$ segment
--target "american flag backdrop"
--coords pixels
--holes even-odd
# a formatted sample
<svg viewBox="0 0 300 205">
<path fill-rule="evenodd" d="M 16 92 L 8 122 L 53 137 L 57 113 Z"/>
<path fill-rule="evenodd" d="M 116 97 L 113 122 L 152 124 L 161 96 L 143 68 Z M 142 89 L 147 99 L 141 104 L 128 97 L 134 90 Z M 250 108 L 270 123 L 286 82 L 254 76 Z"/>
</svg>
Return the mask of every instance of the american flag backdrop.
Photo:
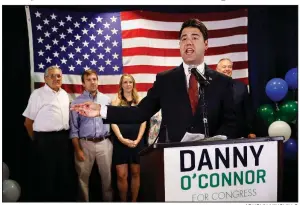
<svg viewBox="0 0 300 205">
<path fill-rule="evenodd" d="M 208 13 L 166 13 L 143 11 L 132 11 L 107 13 L 81 12 L 56 10 L 33 7 L 26 7 L 30 46 L 32 89 L 42 86 L 44 82 L 43 74 L 46 68 L 52 65 L 58 65 L 63 70 L 63 87 L 70 95 L 71 99 L 82 93 L 83 89 L 81 85 L 81 73 L 86 69 L 91 68 L 97 71 L 99 76 L 99 90 L 113 98 L 116 94 L 120 77 L 123 73 L 132 74 L 136 81 L 139 93 L 142 97 L 146 95 L 148 89 L 151 88 L 157 73 L 180 65 L 182 61 L 180 56 L 178 35 L 182 23 L 189 18 L 197 18 L 204 22 L 209 31 L 208 48 L 205 58 L 205 63 L 214 69 L 221 58 L 230 58 L 234 63 L 233 78 L 238 79 L 248 84 L 248 64 L 247 31 L 248 20 L 246 9 L 228 12 Z"/>
</svg>

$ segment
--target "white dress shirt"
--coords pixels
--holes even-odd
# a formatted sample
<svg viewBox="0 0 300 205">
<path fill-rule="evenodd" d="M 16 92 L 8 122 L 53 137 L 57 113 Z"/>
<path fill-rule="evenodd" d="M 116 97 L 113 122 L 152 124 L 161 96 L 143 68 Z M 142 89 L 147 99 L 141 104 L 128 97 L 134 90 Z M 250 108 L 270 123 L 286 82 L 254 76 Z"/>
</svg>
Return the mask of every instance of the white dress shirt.
<svg viewBox="0 0 300 205">
<path fill-rule="evenodd" d="M 27 107 L 22 115 L 34 121 L 33 126 L 34 131 L 44 132 L 48 132 L 64 130 L 69 130 L 69 110 L 70 102 L 68 94 L 65 90 L 61 89 L 57 92 L 53 90 L 46 84 L 44 86 L 33 91 L 30 97 Z"/>
<path fill-rule="evenodd" d="M 187 88 L 189 88 L 189 82 L 191 74 L 189 70 L 190 65 L 188 65 L 183 62 L 183 66 L 184 70 L 186 76 Z M 203 63 L 197 66 L 196 68 L 198 72 L 203 74 L 203 76 L 205 72 L 204 65 L 205 67 L 204 61 Z M 199 83 L 198 86 L 199 88 Z"/>
</svg>

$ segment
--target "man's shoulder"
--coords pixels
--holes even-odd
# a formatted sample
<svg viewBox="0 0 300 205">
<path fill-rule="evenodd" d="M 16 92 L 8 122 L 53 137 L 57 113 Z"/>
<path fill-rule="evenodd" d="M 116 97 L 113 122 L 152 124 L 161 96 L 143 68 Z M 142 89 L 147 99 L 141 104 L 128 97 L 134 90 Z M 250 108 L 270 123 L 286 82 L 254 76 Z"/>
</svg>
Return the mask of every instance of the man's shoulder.
<svg viewBox="0 0 300 205">
<path fill-rule="evenodd" d="M 101 92 L 98 92 L 98 95 L 103 98 L 108 99 L 109 99 L 111 98 L 107 95 Z"/>
<path fill-rule="evenodd" d="M 44 90 L 46 90 L 44 86 L 43 86 L 41 87 L 40 87 L 34 90 L 32 93 L 42 93 L 46 91 Z"/>
<path fill-rule="evenodd" d="M 102 101 L 103 100 L 104 100 L 108 102 L 111 102 L 111 98 L 107 95 L 103 93 L 99 92 L 98 93 L 98 94 Z"/>
<path fill-rule="evenodd" d="M 241 80 L 235 79 L 234 78 L 234 83 L 237 88 L 241 90 L 247 91 L 248 93 L 248 90 L 247 85 L 240 81 Z"/>
<path fill-rule="evenodd" d="M 67 95 L 68 97 L 68 94 L 62 87 L 60 91 L 63 95 Z"/>
<path fill-rule="evenodd" d="M 181 66 L 176 66 L 178 67 L 175 67 L 171 69 L 160 72 L 156 75 L 159 77 L 170 77 L 177 73 L 181 68 Z"/>
<path fill-rule="evenodd" d="M 32 91 L 31 95 L 29 96 L 33 97 L 37 97 L 41 95 L 41 94 L 45 92 L 44 87 L 44 86 L 41 87 L 36 89 Z"/>
<path fill-rule="evenodd" d="M 232 78 L 224 74 L 214 70 L 210 68 L 209 67 L 208 76 L 209 77 L 219 78 L 218 79 L 218 80 L 231 81 L 232 81 Z"/>
<path fill-rule="evenodd" d="M 242 87 L 246 87 L 246 84 L 245 84 L 239 80 L 238 79 L 234 79 L 235 84 Z"/>
<path fill-rule="evenodd" d="M 71 98 L 67 92 L 63 89 L 61 87 L 60 91 L 60 95 L 64 101 L 65 100 L 69 102 L 67 103 L 70 103 Z"/>
<path fill-rule="evenodd" d="M 74 105 L 74 104 L 78 104 L 83 102 L 88 101 L 82 93 L 81 95 L 77 96 L 72 102 L 71 104 Z"/>
</svg>

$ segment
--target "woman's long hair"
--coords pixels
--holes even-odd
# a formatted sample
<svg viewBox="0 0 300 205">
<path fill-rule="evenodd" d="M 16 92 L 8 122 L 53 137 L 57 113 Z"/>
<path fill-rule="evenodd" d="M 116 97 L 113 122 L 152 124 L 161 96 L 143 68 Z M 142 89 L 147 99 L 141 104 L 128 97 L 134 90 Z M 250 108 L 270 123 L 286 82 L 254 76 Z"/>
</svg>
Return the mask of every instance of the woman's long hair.
<svg viewBox="0 0 300 205">
<path fill-rule="evenodd" d="M 119 84 L 118 97 L 120 101 L 119 105 L 123 106 L 127 106 L 129 105 L 127 100 L 124 95 L 124 92 L 122 86 L 123 81 L 124 77 L 128 77 L 132 80 L 133 84 L 132 95 L 132 100 L 133 100 L 132 102 L 137 105 L 139 102 L 139 98 L 136 88 L 136 84 L 135 80 L 132 75 L 128 74 L 123 74 L 120 79 Z"/>
</svg>

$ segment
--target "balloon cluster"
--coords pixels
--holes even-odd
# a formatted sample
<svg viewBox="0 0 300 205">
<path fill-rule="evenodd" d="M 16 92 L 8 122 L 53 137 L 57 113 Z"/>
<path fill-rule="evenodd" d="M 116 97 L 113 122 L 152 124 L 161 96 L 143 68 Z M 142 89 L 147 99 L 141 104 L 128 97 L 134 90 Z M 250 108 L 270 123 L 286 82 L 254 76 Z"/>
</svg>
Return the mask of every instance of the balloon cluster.
<svg viewBox="0 0 300 205">
<path fill-rule="evenodd" d="M 280 78 L 274 78 L 269 80 L 265 88 L 266 95 L 275 103 L 275 110 L 272 105 L 268 104 L 263 105 L 258 108 L 257 112 L 260 118 L 265 122 L 268 127 L 268 133 L 270 137 L 277 136 L 284 136 L 285 140 L 284 139 L 285 145 L 284 147 L 286 156 L 289 158 L 297 154 L 297 143 L 294 139 L 290 139 L 291 133 L 291 126 L 287 123 L 296 123 L 297 116 L 298 110 L 298 104 L 297 99 L 291 100 L 284 100 L 290 88 L 294 93 L 297 92 L 298 86 L 298 68 L 291 68 L 286 74 L 284 80 Z"/>
<path fill-rule="evenodd" d="M 9 169 L 7 165 L 3 162 L 2 165 L 2 201 L 5 202 L 16 202 L 19 198 L 21 193 L 21 189 L 19 185 L 16 181 L 9 179 Z"/>
</svg>

